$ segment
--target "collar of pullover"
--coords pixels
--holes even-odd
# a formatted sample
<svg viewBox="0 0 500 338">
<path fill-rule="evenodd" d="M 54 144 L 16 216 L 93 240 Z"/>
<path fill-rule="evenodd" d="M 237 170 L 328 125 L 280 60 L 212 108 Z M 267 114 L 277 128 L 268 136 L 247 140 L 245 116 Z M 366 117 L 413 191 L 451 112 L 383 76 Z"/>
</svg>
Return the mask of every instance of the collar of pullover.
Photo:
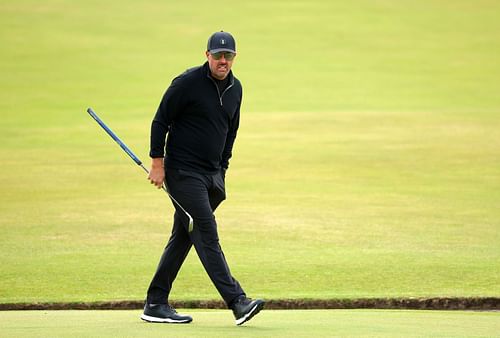
<svg viewBox="0 0 500 338">
<path fill-rule="evenodd" d="M 209 68 L 208 61 L 203 65 L 203 67 L 208 78 L 209 78 L 212 80 L 219 86 L 220 83 L 225 84 L 224 87 L 224 89 L 228 87 L 229 86 L 234 84 L 234 77 L 231 69 L 226 79 L 222 80 L 218 80 L 212 77 L 211 73 Z M 225 81 L 228 80 L 228 82 Z"/>
</svg>

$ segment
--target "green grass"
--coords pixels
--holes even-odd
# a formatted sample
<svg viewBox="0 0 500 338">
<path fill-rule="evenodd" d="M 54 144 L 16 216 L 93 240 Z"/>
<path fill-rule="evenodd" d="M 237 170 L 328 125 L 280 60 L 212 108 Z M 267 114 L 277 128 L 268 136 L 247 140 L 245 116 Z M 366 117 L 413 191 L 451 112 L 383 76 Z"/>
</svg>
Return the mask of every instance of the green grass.
<svg viewBox="0 0 500 338">
<path fill-rule="evenodd" d="M 496 313 L 480 312 L 395 311 L 351 310 L 264 311 L 242 327 L 236 327 L 229 311 L 190 311 L 195 321 L 188 325 L 151 324 L 141 322 L 138 318 L 141 312 L 133 311 L 42 311 L 0 312 L 0 336 L 33 337 L 161 337 L 167 336 L 184 337 L 402 337 L 491 337 L 497 335 L 500 328 L 500 318 Z"/>
<path fill-rule="evenodd" d="M 227 181 L 229 198 L 217 212 L 222 245 L 233 272 L 250 296 L 273 298 L 500 296 L 500 105 L 499 22 L 496 18 L 500 5 L 493 1 L 251 1 L 222 6 L 200 1 L 176 2 L 150 1 L 145 4 L 132 1 L 113 2 L 48 0 L 0 2 L 0 159 L 0 302 L 87 301 L 142 299 L 170 230 L 172 208 L 165 195 L 152 189 L 141 172 L 84 112 L 91 105 L 142 159 L 147 161 L 150 120 L 166 87 L 178 72 L 202 62 L 206 38 L 221 27 L 236 34 L 239 52 L 233 69 L 245 87 L 242 123 Z M 219 299 L 193 252 L 182 269 L 171 296 L 176 299 Z"/>
</svg>

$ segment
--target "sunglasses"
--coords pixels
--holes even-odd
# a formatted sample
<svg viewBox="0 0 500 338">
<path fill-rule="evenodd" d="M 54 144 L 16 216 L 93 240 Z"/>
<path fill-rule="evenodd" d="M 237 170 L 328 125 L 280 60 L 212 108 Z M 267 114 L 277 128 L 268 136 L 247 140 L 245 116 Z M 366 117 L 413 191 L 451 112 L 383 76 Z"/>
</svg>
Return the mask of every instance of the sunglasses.
<svg viewBox="0 0 500 338">
<path fill-rule="evenodd" d="M 224 55 L 225 60 L 228 61 L 232 61 L 234 58 L 236 54 L 237 53 L 230 52 L 224 51 L 226 52 L 221 52 L 211 53 L 212 57 L 216 60 L 220 60 Z"/>
</svg>

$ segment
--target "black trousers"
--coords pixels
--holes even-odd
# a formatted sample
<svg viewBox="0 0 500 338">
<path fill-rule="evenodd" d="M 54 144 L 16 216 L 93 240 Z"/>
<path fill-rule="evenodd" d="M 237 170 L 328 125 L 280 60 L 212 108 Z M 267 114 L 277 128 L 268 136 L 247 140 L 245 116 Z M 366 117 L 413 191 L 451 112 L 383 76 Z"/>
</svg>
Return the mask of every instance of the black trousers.
<svg viewBox="0 0 500 338">
<path fill-rule="evenodd" d="M 213 213 L 218 206 L 225 198 L 225 184 L 222 172 L 212 175 L 206 175 L 188 171 L 173 169 L 166 169 L 166 182 L 169 192 L 193 218 L 194 227 L 192 233 L 188 232 L 189 219 L 179 206 L 172 201 L 175 208 L 173 227 L 171 236 L 161 258 L 156 272 L 152 280 L 147 293 L 147 303 L 162 304 L 167 302 L 174 281 L 192 245 L 193 245 L 209 277 L 228 306 L 240 296 L 246 295 L 237 280 L 233 278 L 219 243 L 217 224 Z"/>
</svg>

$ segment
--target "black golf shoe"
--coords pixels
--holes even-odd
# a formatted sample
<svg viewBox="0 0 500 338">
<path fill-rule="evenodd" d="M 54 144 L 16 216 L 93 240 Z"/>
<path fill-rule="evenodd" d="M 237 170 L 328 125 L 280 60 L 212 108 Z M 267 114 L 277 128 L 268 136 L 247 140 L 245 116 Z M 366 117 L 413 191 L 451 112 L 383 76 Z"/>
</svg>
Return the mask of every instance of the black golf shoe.
<svg viewBox="0 0 500 338">
<path fill-rule="evenodd" d="M 167 304 L 146 304 L 144 308 L 144 312 L 141 316 L 141 319 L 148 322 L 159 323 L 189 323 L 193 320 L 191 316 L 178 314 L 176 310 L 171 307 Z"/>
<path fill-rule="evenodd" d="M 245 297 L 241 297 L 232 304 L 231 308 L 235 317 L 236 321 L 236 325 L 241 325 L 249 320 L 263 309 L 265 301 L 260 299 L 254 300 Z"/>
</svg>

